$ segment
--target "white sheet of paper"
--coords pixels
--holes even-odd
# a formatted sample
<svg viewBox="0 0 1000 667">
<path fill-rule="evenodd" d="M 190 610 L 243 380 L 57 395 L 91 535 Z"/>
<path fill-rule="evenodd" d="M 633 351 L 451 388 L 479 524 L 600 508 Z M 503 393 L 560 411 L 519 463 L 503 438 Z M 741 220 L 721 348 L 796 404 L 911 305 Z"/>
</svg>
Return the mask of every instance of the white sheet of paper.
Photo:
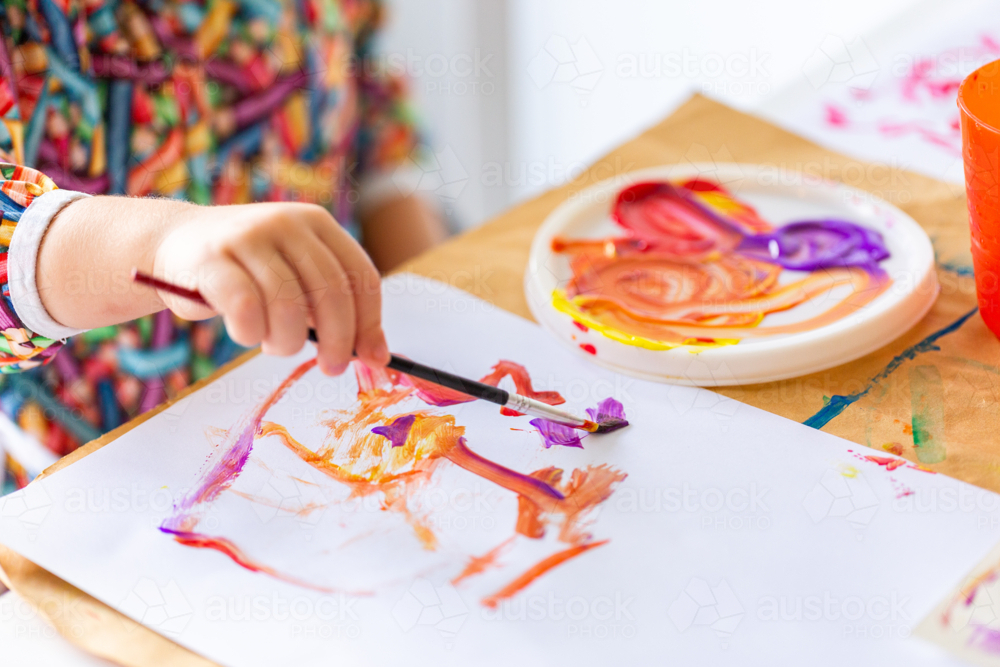
<svg viewBox="0 0 1000 667">
<path fill-rule="evenodd" d="M 393 351 L 469 376 L 481 377 L 500 358 L 527 366 L 537 389 L 560 391 L 575 412 L 612 395 L 623 402 L 632 426 L 614 434 L 587 437 L 583 449 L 545 448 L 524 417 L 502 417 L 495 406 L 480 401 L 430 411 L 455 415 L 473 452 L 524 474 L 554 465 L 567 471 L 606 463 L 629 475 L 591 518 L 592 539 L 609 541 L 555 567 L 493 610 L 481 601 L 560 548 L 554 526 L 540 539 L 517 538 L 492 569 L 456 585 L 450 583 L 468 562 L 515 536 L 517 496 L 455 465 L 439 465 L 432 484 L 408 499 L 414 512 L 426 512 L 440 546 L 424 549 L 401 513 L 385 510 L 378 494 L 353 502 L 342 485 L 322 475 L 269 436 L 258 439 L 242 473 L 200 522 L 199 531 L 229 538 L 251 557 L 290 576 L 345 590 L 369 589 L 372 595 L 326 594 L 245 569 L 219 551 L 183 546 L 157 528 L 196 480 L 213 451 L 205 429 L 231 427 L 312 352 L 307 349 L 291 360 L 259 356 L 81 461 L 0 501 L 0 542 L 124 613 L 223 665 L 483 665 L 644 664 L 669 658 L 674 664 L 954 664 L 944 650 L 910 635 L 913 627 L 999 539 L 1000 497 L 946 477 L 903 466 L 891 471 L 862 457 L 876 452 L 703 390 L 637 381 L 605 371 L 560 347 L 536 326 L 455 289 L 412 276 L 398 276 L 385 285 L 385 325 Z M 353 405 L 357 390 L 352 374 L 330 380 L 311 370 L 265 418 L 284 425 L 304 443 L 319 447 L 324 411 Z"/>
<path fill-rule="evenodd" d="M 803 65 L 803 77 L 762 104 L 758 112 L 790 130 L 847 155 L 888 166 L 893 172 L 875 173 L 849 165 L 842 173 L 822 175 L 858 186 L 862 178 L 879 188 L 877 194 L 894 205 L 907 204 L 900 197 L 909 194 L 898 186 L 901 170 L 911 170 L 961 186 L 964 182 L 956 84 L 981 65 L 1000 59 L 1000 14 L 995 0 L 930 0 L 894 19 L 888 27 L 871 35 L 828 35 Z"/>
</svg>

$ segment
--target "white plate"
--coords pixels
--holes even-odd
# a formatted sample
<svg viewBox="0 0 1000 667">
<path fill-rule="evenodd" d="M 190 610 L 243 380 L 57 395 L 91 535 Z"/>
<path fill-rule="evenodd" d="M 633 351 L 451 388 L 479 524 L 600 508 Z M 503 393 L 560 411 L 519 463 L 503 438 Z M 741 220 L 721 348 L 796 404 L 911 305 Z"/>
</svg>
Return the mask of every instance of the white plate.
<svg viewBox="0 0 1000 667">
<path fill-rule="evenodd" d="M 914 326 L 931 308 L 939 291 L 931 243 L 922 228 L 901 210 L 860 190 L 799 173 L 760 166 L 733 164 L 691 164 L 655 167 L 598 183 L 574 195 L 551 213 L 534 238 L 525 281 L 527 300 L 534 317 L 563 343 L 600 365 L 644 379 L 700 386 L 722 386 L 773 381 L 817 372 L 855 359 L 884 346 Z M 881 232 L 891 256 L 879 263 L 893 281 L 885 291 L 861 309 L 826 326 L 799 333 L 750 338 L 733 345 L 713 347 L 683 345 L 669 350 L 653 350 L 621 343 L 593 330 L 582 332 L 570 317 L 551 306 L 554 289 L 565 286 L 572 274 L 566 256 L 551 252 L 554 237 L 601 238 L 623 234 L 608 215 L 619 191 L 633 183 L 655 180 L 681 181 L 696 177 L 720 183 L 737 199 L 754 207 L 762 218 L 775 227 L 805 219 L 838 218 Z M 847 295 L 833 291 L 823 297 L 808 301 L 786 311 L 767 315 L 760 326 L 797 322 L 817 314 Z M 785 270 L 781 282 L 804 273 Z M 583 345 L 594 347 L 596 355 L 583 351 Z"/>
</svg>

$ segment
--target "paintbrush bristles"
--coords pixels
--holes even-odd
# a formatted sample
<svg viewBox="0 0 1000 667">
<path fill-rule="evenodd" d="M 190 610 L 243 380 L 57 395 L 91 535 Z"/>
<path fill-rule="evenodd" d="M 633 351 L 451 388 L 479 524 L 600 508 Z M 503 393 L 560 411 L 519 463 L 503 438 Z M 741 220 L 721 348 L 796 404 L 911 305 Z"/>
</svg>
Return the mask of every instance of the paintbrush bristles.
<svg viewBox="0 0 1000 667">
<path fill-rule="evenodd" d="M 596 429 L 592 432 L 599 434 L 608 433 L 625 427 L 629 425 L 628 421 L 623 419 L 611 418 L 598 424 Z"/>
</svg>

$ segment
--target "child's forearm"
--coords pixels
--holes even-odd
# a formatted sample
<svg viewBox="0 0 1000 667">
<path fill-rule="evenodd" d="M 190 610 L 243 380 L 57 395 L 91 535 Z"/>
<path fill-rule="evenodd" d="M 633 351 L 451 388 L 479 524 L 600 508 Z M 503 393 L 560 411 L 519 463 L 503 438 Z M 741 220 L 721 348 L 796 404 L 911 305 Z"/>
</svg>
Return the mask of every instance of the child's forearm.
<svg viewBox="0 0 1000 667">
<path fill-rule="evenodd" d="M 310 204 L 276 203 L 207 207 L 172 200 L 113 197 L 94 197 L 74 201 L 59 212 L 44 235 L 38 252 L 35 278 L 43 308 L 58 325 L 82 329 L 115 324 L 167 308 L 186 319 L 203 319 L 220 313 L 233 340 L 248 347 L 261 343 L 265 352 L 282 355 L 293 354 L 303 347 L 310 326 L 317 330 L 319 367 L 330 375 L 342 372 L 355 352 L 368 364 L 383 365 L 390 359 L 381 326 L 380 277 L 368 256 L 325 209 Z M 133 268 L 201 292 L 211 308 L 131 282 Z"/>
<path fill-rule="evenodd" d="M 132 267 L 147 273 L 153 273 L 156 251 L 168 231 L 200 207 L 176 200 L 114 197 L 92 197 L 75 201 L 58 214 L 43 237 L 37 260 L 36 282 L 43 305 L 56 322 L 71 328 L 88 329 L 124 322 L 164 309 L 165 304 L 156 291 L 131 282 Z"/>
</svg>

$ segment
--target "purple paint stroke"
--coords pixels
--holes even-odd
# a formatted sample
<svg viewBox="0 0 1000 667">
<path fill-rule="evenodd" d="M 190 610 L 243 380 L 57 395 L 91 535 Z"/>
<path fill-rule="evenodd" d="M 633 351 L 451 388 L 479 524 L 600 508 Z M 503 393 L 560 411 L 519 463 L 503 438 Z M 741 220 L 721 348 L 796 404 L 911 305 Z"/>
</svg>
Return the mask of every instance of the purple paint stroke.
<svg viewBox="0 0 1000 667">
<path fill-rule="evenodd" d="M 576 428 L 545 419 L 541 418 L 537 418 L 530 421 L 529 423 L 536 428 L 542 438 L 544 446 L 548 449 L 553 446 L 561 446 L 582 448 L 581 437 L 580 432 Z"/>
<path fill-rule="evenodd" d="M 224 490 L 228 489 L 243 470 L 253 448 L 255 433 L 259 425 L 261 415 L 256 415 L 244 426 L 239 430 L 239 434 L 231 446 L 223 442 L 224 453 L 221 457 L 202 478 L 202 482 L 174 504 L 175 513 L 161 524 L 160 531 L 168 533 L 187 530 L 185 525 L 197 507 L 205 503 L 214 501 Z"/>
<path fill-rule="evenodd" d="M 796 222 L 786 225 L 770 233 L 745 237 L 736 250 L 742 255 L 779 265 L 789 270 L 812 271 L 829 268 L 858 267 L 870 272 L 879 270 L 876 263 L 887 258 L 890 254 L 880 233 L 843 220 L 826 219 Z"/>
<path fill-rule="evenodd" d="M 599 424 L 613 420 L 620 420 L 624 422 L 623 426 L 628 425 L 622 403 L 611 397 L 608 397 L 601 401 L 596 408 L 587 408 L 586 412 L 591 419 Z"/>
<path fill-rule="evenodd" d="M 493 480 L 503 477 L 510 479 L 516 479 L 533 487 L 537 490 L 556 500 L 565 500 L 565 495 L 556 488 L 535 477 L 520 473 L 500 465 L 475 453 L 469 448 L 465 437 L 460 437 L 456 446 L 462 453 L 465 458 L 478 464 L 476 474 Z M 491 473 L 494 477 L 490 477 Z"/>
<path fill-rule="evenodd" d="M 388 438 L 391 442 L 393 448 L 402 446 L 405 444 L 416 418 L 413 414 L 400 417 L 396 419 L 389 425 L 375 427 L 371 429 L 372 433 Z"/>
</svg>

